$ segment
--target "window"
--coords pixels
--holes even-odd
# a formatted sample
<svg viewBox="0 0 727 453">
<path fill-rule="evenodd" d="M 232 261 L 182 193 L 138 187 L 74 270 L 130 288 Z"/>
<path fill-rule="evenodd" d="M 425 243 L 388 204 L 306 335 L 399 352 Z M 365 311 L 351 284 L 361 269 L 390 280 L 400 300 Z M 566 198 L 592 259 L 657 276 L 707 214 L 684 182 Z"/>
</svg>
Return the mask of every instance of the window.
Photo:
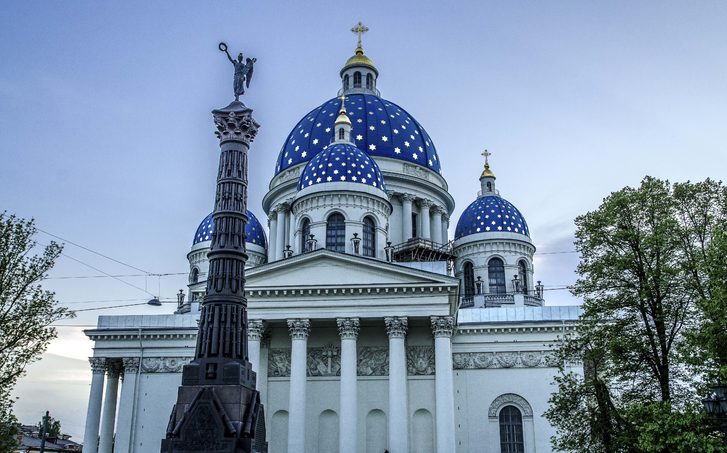
<svg viewBox="0 0 727 453">
<path fill-rule="evenodd" d="M 363 221 L 363 256 L 374 257 L 376 256 L 376 229 L 375 224 L 372 218 L 367 216 Z"/>
<path fill-rule="evenodd" d="M 348 90 L 349 88 L 349 81 L 350 79 L 348 74 L 347 74 L 344 76 L 343 83 L 344 90 Z"/>
<path fill-rule="evenodd" d="M 368 73 L 366 76 L 366 88 L 368 89 L 372 89 L 373 87 L 373 78 L 372 74 Z"/>
<path fill-rule="evenodd" d="M 411 235 L 412 239 L 417 237 L 417 232 L 418 214 L 416 213 L 412 213 L 412 231 Z"/>
<path fill-rule="evenodd" d="M 344 140 L 345 136 L 345 132 L 344 128 L 340 128 L 338 131 L 338 140 Z"/>
<path fill-rule="evenodd" d="M 361 88 L 362 84 L 362 76 L 360 72 L 356 71 L 354 74 L 353 78 L 353 82 L 354 88 Z"/>
<path fill-rule="evenodd" d="M 345 220 L 342 214 L 338 213 L 334 213 L 328 217 L 326 229 L 326 248 L 338 252 L 345 253 Z"/>
<path fill-rule="evenodd" d="M 464 298 L 471 298 L 475 293 L 474 275 L 473 266 L 472 262 L 468 261 L 464 263 Z"/>
<path fill-rule="evenodd" d="M 500 441 L 501 453 L 524 453 L 523 427 L 522 420 L 522 416 L 520 410 L 514 406 L 508 405 L 501 410 L 499 415 Z"/>
<path fill-rule="evenodd" d="M 310 234 L 310 220 L 306 218 L 302 221 L 301 230 L 301 246 L 300 250 L 303 252 L 307 252 L 310 251 L 308 247 L 307 241 L 309 240 Z"/>
<path fill-rule="evenodd" d="M 527 265 L 525 261 L 521 260 L 518 264 L 518 276 L 519 276 L 521 292 L 527 295 L 528 291 L 528 274 Z"/>
<path fill-rule="evenodd" d="M 191 273 L 190 276 L 190 283 L 195 284 L 193 283 L 198 283 L 199 279 L 199 269 L 195 267 L 196 268 L 193 268 Z"/>
<path fill-rule="evenodd" d="M 487 182 L 487 189 L 488 191 L 492 191 L 492 184 L 491 182 Z"/>
<path fill-rule="evenodd" d="M 501 258 L 493 258 L 489 260 L 488 265 L 489 293 L 494 294 L 506 294 L 505 275 L 504 264 Z"/>
</svg>

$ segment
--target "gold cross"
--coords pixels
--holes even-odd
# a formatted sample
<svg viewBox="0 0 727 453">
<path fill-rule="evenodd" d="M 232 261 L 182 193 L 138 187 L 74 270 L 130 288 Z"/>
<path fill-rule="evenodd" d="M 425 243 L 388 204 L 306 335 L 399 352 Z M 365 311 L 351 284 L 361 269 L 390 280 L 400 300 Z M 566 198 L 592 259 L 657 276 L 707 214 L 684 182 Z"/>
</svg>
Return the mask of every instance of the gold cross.
<svg viewBox="0 0 727 453">
<path fill-rule="evenodd" d="M 342 110 L 345 109 L 345 100 L 347 100 L 347 97 L 345 95 L 341 95 L 340 97 L 341 101 L 341 108 Z"/>
<path fill-rule="evenodd" d="M 485 157 L 485 165 L 489 165 L 488 160 L 489 156 L 490 156 L 493 154 L 486 149 L 480 154 Z"/>
<path fill-rule="evenodd" d="M 354 33 L 357 34 L 358 38 L 358 47 L 362 47 L 362 37 L 363 33 L 369 31 L 369 28 L 363 25 L 363 24 L 360 20 L 357 25 L 350 30 Z"/>
</svg>

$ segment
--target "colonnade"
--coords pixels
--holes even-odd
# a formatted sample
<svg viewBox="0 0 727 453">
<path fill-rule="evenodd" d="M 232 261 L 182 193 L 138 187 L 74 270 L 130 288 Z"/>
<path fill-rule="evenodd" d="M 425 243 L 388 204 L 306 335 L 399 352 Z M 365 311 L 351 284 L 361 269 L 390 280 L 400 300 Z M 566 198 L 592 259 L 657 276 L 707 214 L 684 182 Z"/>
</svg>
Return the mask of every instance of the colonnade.
<svg viewBox="0 0 727 453">
<path fill-rule="evenodd" d="M 417 197 L 412 194 L 389 192 L 390 198 L 398 197 L 402 205 L 401 216 L 401 227 L 402 235 L 401 242 L 405 242 L 413 237 L 413 229 L 412 219 L 413 207 L 417 206 L 419 210 L 419 219 L 416 237 L 437 243 L 446 244 L 448 239 L 449 218 L 446 207 L 437 204 L 432 200 Z M 271 208 L 268 218 L 269 229 L 268 262 L 279 260 L 284 257 L 284 251 L 287 245 L 295 248 L 293 243 L 296 232 L 295 220 L 289 203 L 281 203 Z M 397 243 L 399 238 L 391 238 L 392 242 Z"/>
<path fill-rule="evenodd" d="M 389 342 L 388 452 L 393 453 L 409 453 L 409 417 L 407 383 L 406 340 L 408 325 L 408 317 L 386 317 L 384 321 Z M 451 341 L 455 322 L 451 316 L 434 316 L 430 319 L 435 346 L 435 401 L 436 409 L 435 424 L 437 453 L 449 453 L 455 451 L 455 438 L 453 372 Z M 355 453 L 358 447 L 357 352 L 357 341 L 360 328 L 360 318 L 336 318 L 341 344 L 339 431 L 339 452 Z M 307 344 L 311 329 L 310 319 L 295 318 L 286 320 L 291 340 L 291 351 L 288 417 L 288 452 L 304 452 L 306 443 L 306 421 L 310 414 L 306 414 L 307 354 Z M 259 337 L 257 328 L 254 334 L 249 336 L 249 354 L 253 369 L 257 370 L 261 366 Z"/>
<path fill-rule="evenodd" d="M 133 410 L 140 362 L 139 358 L 130 358 L 116 359 L 97 357 L 89 358 L 91 366 L 92 376 L 83 443 L 85 452 L 97 453 L 130 452 L 133 420 Z M 117 418 L 117 406 L 120 381 L 121 383 L 121 405 L 118 409 L 118 422 Z"/>
</svg>

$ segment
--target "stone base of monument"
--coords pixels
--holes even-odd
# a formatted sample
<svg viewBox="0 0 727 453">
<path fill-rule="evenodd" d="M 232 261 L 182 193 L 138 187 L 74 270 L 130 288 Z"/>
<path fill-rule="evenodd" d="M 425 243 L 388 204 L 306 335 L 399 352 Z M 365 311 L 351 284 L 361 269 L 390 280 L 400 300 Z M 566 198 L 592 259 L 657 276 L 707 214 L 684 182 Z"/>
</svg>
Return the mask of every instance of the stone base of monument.
<svg viewBox="0 0 727 453">
<path fill-rule="evenodd" d="M 172 411 L 167 431 L 166 438 L 162 440 L 161 452 L 176 453 L 267 453 L 268 449 L 265 435 L 264 410 L 260 401 L 259 392 L 254 389 L 255 373 L 247 367 L 235 362 L 225 364 L 219 376 L 206 376 L 208 370 L 193 362 L 183 367 L 183 385 L 179 387 L 177 402 Z M 209 385 L 209 380 L 221 382 Z"/>
</svg>

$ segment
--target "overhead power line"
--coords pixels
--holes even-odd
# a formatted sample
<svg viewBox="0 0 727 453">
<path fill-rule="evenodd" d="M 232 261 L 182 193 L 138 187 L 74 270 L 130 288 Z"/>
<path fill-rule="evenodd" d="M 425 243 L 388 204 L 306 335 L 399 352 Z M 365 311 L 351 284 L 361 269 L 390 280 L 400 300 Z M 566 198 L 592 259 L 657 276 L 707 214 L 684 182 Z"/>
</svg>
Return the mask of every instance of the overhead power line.
<svg viewBox="0 0 727 453">
<path fill-rule="evenodd" d="M 46 231 L 38 227 L 36 227 L 37 230 L 43 233 L 65 242 L 97 255 L 109 260 L 133 269 L 144 273 L 148 275 L 157 275 L 153 273 L 121 261 L 113 258 L 94 250 L 69 240 Z"/>
<path fill-rule="evenodd" d="M 161 277 L 169 276 L 186 275 L 189 273 L 187 272 L 175 272 L 173 273 L 147 274 L 126 274 L 104 275 L 90 275 L 72 276 L 68 276 L 48 277 L 43 280 L 79 279 L 106 278 L 119 278 L 142 277 L 146 277 L 150 276 Z"/>
</svg>

